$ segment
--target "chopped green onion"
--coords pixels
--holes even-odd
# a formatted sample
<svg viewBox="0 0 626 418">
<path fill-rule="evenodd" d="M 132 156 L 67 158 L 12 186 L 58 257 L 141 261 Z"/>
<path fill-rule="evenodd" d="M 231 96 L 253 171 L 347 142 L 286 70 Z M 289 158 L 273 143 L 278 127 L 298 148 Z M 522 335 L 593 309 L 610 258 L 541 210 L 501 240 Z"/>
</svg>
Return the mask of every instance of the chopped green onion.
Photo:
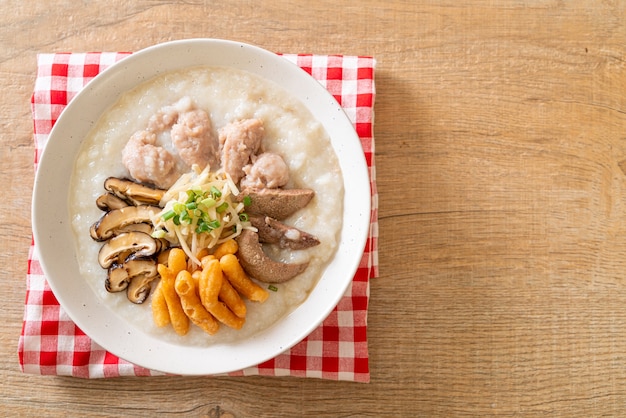
<svg viewBox="0 0 626 418">
<path fill-rule="evenodd" d="M 195 232 L 198 233 L 208 232 L 209 230 L 210 229 L 208 224 L 204 222 L 200 222 L 197 226 Z"/>
<path fill-rule="evenodd" d="M 215 198 L 218 198 L 222 196 L 222 194 L 220 190 L 216 187 L 215 186 L 211 186 L 210 191 L 211 195 Z"/>
<path fill-rule="evenodd" d="M 189 224 L 192 222 L 192 218 L 189 212 L 185 210 L 185 211 L 182 212 L 180 216 L 180 220 L 185 222 Z"/>
<path fill-rule="evenodd" d="M 243 202 L 244 206 L 250 206 L 252 202 L 252 200 L 250 196 L 248 195 L 243 197 Z"/>
<path fill-rule="evenodd" d="M 225 212 L 229 205 L 227 202 L 223 202 L 223 203 L 219 205 L 216 209 L 217 213 L 221 213 Z"/>
<path fill-rule="evenodd" d="M 178 226 L 179 224 L 180 226 L 180 217 L 179 215 L 175 215 L 172 219 L 174 224 Z"/>
<path fill-rule="evenodd" d="M 193 202 L 187 203 L 186 206 L 187 209 L 193 210 L 197 208 L 197 204 L 194 200 Z"/>
<path fill-rule="evenodd" d="M 170 210 L 162 215 L 163 220 L 166 221 L 175 217 L 176 213 L 174 210 Z"/>
<path fill-rule="evenodd" d="M 179 214 L 184 210 L 186 206 L 183 204 L 179 202 L 175 202 L 172 206 L 172 210 L 178 214 Z"/>
<path fill-rule="evenodd" d="M 211 192 L 211 197 L 213 197 L 215 199 L 222 197 L 222 192 L 217 187 L 213 186 L 211 186 L 211 188 L 209 191 L 210 194 Z"/>
<path fill-rule="evenodd" d="M 152 232 L 152 237 L 156 239 L 164 238 L 166 235 L 166 231 L 162 230 L 156 230 Z"/>
<path fill-rule="evenodd" d="M 188 197 L 185 203 L 187 204 L 188 203 L 195 201 L 196 197 L 196 193 L 192 190 L 187 190 L 186 192 Z"/>
<path fill-rule="evenodd" d="M 206 207 L 206 208 L 210 208 L 214 206 L 216 203 L 216 201 L 212 198 L 208 197 L 200 201 L 200 204 Z"/>
<path fill-rule="evenodd" d="M 240 221 L 245 222 L 249 221 L 249 217 L 247 213 L 243 212 L 239 214 L 239 219 Z"/>
<path fill-rule="evenodd" d="M 268 288 L 270 290 L 274 292 L 278 291 L 278 288 L 277 287 L 273 285 L 269 285 Z"/>
<path fill-rule="evenodd" d="M 218 221 L 220 220 L 212 220 L 208 222 L 205 223 L 208 225 L 210 229 L 215 229 L 220 227 L 221 225 L 222 224 Z"/>
</svg>

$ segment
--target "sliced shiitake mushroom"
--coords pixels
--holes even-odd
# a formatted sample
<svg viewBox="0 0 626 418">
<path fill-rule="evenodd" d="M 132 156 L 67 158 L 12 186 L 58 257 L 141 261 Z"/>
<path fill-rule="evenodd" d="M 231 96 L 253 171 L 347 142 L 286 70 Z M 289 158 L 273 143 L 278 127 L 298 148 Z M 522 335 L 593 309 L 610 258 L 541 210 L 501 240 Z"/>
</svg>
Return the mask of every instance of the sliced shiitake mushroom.
<svg viewBox="0 0 626 418">
<path fill-rule="evenodd" d="M 98 261 L 101 267 L 108 269 L 114 262 L 118 261 L 119 254 L 130 251 L 137 256 L 150 256 L 155 255 L 159 246 L 156 240 L 146 233 L 140 232 L 127 232 L 113 237 L 102 246 L 99 252 Z"/>
<path fill-rule="evenodd" d="M 128 299 L 134 303 L 143 303 L 150 292 L 150 283 L 158 276 L 157 264 L 154 258 L 150 257 L 140 257 L 135 253 L 130 256 L 122 263 L 114 263 L 109 267 L 105 284 L 105 288 L 110 292 L 117 292 L 126 289 Z"/>
<path fill-rule="evenodd" d="M 240 202 L 248 195 L 251 201 L 249 206 L 244 210 L 249 213 L 256 213 L 266 215 L 278 220 L 283 220 L 297 211 L 303 208 L 311 201 L 315 194 L 314 190 L 308 189 L 244 189 L 235 199 Z"/>
<path fill-rule="evenodd" d="M 151 282 L 158 276 L 157 263 L 154 258 L 148 257 L 139 257 L 135 254 L 130 256 L 125 263 L 128 274 L 129 274 L 130 282 L 127 288 L 127 296 L 130 301 L 137 304 L 140 304 L 144 302 L 149 294 L 151 289 Z"/>
<path fill-rule="evenodd" d="M 151 235 L 154 229 L 152 224 L 145 222 L 139 223 L 133 223 L 125 225 L 119 228 L 114 229 L 113 235 L 118 235 L 125 232 L 143 232 Z"/>
<path fill-rule="evenodd" d="M 159 254 L 165 251 L 170 248 L 171 243 L 166 239 L 164 238 L 155 238 L 155 239 L 157 243 L 157 247 L 156 254 Z"/>
<path fill-rule="evenodd" d="M 127 288 L 129 283 L 129 279 L 128 274 L 125 268 L 123 263 L 114 262 L 107 270 L 107 277 L 105 281 L 105 287 L 107 291 L 112 293 L 121 291 Z"/>
<path fill-rule="evenodd" d="M 138 253 L 134 253 L 128 257 L 124 263 L 126 269 L 130 278 L 140 275 L 145 275 L 154 276 L 158 275 L 157 264 L 154 258 L 152 257 L 138 255 Z"/>
<path fill-rule="evenodd" d="M 133 303 L 138 304 L 142 304 L 146 300 L 149 295 L 151 291 L 152 286 L 152 282 L 156 279 L 157 275 L 151 276 L 147 274 L 141 274 L 132 278 L 127 288 L 127 298 Z"/>
<path fill-rule="evenodd" d="M 104 193 L 96 199 L 96 204 L 98 208 L 104 211 L 108 211 L 128 206 L 129 204 L 128 202 L 112 193 Z"/>
<path fill-rule="evenodd" d="M 293 278 L 304 271 L 308 267 L 308 262 L 302 263 L 284 263 L 273 260 L 264 253 L 257 233 L 249 230 L 243 230 L 241 234 L 237 237 L 238 247 L 237 255 L 242 266 L 247 273 L 258 280 L 267 283 L 283 283 Z"/>
<path fill-rule="evenodd" d="M 275 219 L 268 216 L 258 215 L 250 215 L 250 221 L 252 225 L 258 229 L 259 242 L 278 245 L 281 248 L 287 248 L 297 250 L 309 248 L 317 245 L 321 242 L 315 236 L 299 229 L 285 224 Z"/>
<path fill-rule="evenodd" d="M 138 206 L 128 206 L 106 212 L 102 217 L 91 226 L 90 231 L 91 237 L 97 241 L 104 241 L 115 235 L 115 231 L 128 225 L 132 224 L 147 223 L 151 222 L 152 217 L 156 216 L 161 210 L 159 206 L 145 205 Z"/>
<path fill-rule="evenodd" d="M 136 205 L 158 205 L 166 191 L 162 189 L 158 189 L 126 179 L 122 179 L 114 177 L 108 177 L 104 183 L 104 188 L 115 195 Z"/>
</svg>

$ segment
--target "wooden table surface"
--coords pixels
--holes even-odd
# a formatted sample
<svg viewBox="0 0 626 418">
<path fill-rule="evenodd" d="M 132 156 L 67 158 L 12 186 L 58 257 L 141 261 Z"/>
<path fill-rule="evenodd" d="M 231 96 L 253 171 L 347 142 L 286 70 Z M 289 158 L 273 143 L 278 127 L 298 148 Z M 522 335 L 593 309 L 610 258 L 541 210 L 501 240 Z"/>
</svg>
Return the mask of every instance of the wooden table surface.
<svg viewBox="0 0 626 418">
<path fill-rule="evenodd" d="M 0 0 L 0 168 L 1 301 L 0 318 L 0 415 L 13 416 L 297 416 L 544 416 L 624 416 L 626 406 L 626 1 L 491 0 L 306 2 L 292 0 L 244 1 L 42 1 Z M 163 41 L 194 37 L 213 37 L 249 42 L 273 51 L 371 55 L 377 58 L 376 144 L 380 213 L 380 277 L 372 281 L 369 315 L 370 384 L 309 379 L 248 377 L 244 378 L 173 377 L 96 380 L 25 375 L 20 372 L 16 354 L 23 313 L 27 253 L 31 237 L 30 208 L 33 179 L 33 143 L 30 104 L 38 52 L 133 51 Z"/>
</svg>

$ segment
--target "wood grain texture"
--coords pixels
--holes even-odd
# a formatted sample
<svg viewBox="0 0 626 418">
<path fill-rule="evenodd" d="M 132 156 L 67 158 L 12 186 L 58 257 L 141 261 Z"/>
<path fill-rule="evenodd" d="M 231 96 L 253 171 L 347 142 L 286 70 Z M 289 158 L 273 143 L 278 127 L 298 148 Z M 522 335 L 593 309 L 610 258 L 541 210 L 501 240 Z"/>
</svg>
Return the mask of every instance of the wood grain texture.
<svg viewBox="0 0 626 418">
<path fill-rule="evenodd" d="M 211 2 L 207 1 L 67 1 L 29 2 L 1 0 L 0 5 L 0 112 L 1 234 L 5 248 L 0 254 L 1 271 L 0 350 L 1 411 L 8 416 L 129 416 L 371 416 L 622 416 L 626 408 L 626 22 L 626 1 L 493 0 L 427 1 L 300 2 L 293 0 Z M 92 381 L 20 374 L 15 347 L 21 326 L 30 225 L 33 149 L 29 101 L 35 75 L 37 52 L 77 51 L 133 51 L 162 41 L 191 37 L 216 37 L 250 42 L 273 51 L 374 55 L 377 59 L 376 151 L 380 209 L 380 277 L 372 281 L 369 326 L 372 383 L 365 384 L 289 378 L 128 378 Z"/>
</svg>

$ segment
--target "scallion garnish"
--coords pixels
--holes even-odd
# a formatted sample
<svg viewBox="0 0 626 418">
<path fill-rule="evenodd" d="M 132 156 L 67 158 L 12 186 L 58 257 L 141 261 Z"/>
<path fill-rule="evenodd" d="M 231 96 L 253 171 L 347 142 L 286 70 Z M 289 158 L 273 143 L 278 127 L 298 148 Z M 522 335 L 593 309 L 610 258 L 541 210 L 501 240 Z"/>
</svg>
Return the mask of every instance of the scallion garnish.
<svg viewBox="0 0 626 418">
<path fill-rule="evenodd" d="M 178 214 L 185 210 L 186 207 L 185 204 L 183 204 L 179 202 L 175 202 L 172 206 L 172 210 Z"/>
<path fill-rule="evenodd" d="M 238 236 L 244 228 L 248 227 L 250 218 L 244 208 L 252 203 L 252 199 L 248 196 L 243 196 L 242 201 L 232 198 L 239 193 L 226 173 L 210 173 L 208 166 L 204 171 L 186 179 L 187 183 L 168 190 L 167 195 L 171 195 L 166 202 L 163 211 L 155 222 L 155 237 L 164 238 L 172 241 L 177 240 L 183 249 L 194 263 L 200 263 L 195 257 L 199 248 L 213 248 L 218 242 Z"/>
<path fill-rule="evenodd" d="M 185 203 L 190 203 L 196 200 L 196 195 L 194 191 L 192 190 L 187 190 L 186 192 L 188 197 Z"/>
<path fill-rule="evenodd" d="M 199 222 L 195 230 L 196 233 L 200 233 L 207 232 L 209 231 L 209 227 L 207 223 L 205 222 Z"/>
<path fill-rule="evenodd" d="M 166 231 L 162 230 L 154 230 L 152 234 L 152 237 L 156 239 L 164 238 L 166 235 Z"/>
<path fill-rule="evenodd" d="M 270 290 L 274 292 L 278 291 L 278 288 L 277 287 L 273 285 L 269 285 L 268 288 Z"/>
<path fill-rule="evenodd" d="M 215 198 L 218 198 L 222 196 L 222 192 L 216 187 L 215 186 L 211 186 L 210 191 L 211 195 Z"/>
<path fill-rule="evenodd" d="M 216 203 L 215 199 L 208 197 L 209 198 L 205 198 L 199 202 L 199 203 L 207 208 L 210 208 L 214 206 Z"/>
<path fill-rule="evenodd" d="M 220 221 L 216 219 L 217 220 L 212 220 L 205 223 L 209 226 L 210 229 L 216 229 L 220 227 L 221 225 Z"/>
<path fill-rule="evenodd" d="M 166 221 L 170 219 L 171 219 L 176 216 L 176 212 L 174 210 L 170 210 L 162 215 L 163 220 Z"/>
<path fill-rule="evenodd" d="M 229 206 L 230 205 L 226 202 L 223 202 L 223 203 L 216 207 L 216 208 L 217 213 L 221 213 L 220 214 L 225 212 Z"/>
</svg>

